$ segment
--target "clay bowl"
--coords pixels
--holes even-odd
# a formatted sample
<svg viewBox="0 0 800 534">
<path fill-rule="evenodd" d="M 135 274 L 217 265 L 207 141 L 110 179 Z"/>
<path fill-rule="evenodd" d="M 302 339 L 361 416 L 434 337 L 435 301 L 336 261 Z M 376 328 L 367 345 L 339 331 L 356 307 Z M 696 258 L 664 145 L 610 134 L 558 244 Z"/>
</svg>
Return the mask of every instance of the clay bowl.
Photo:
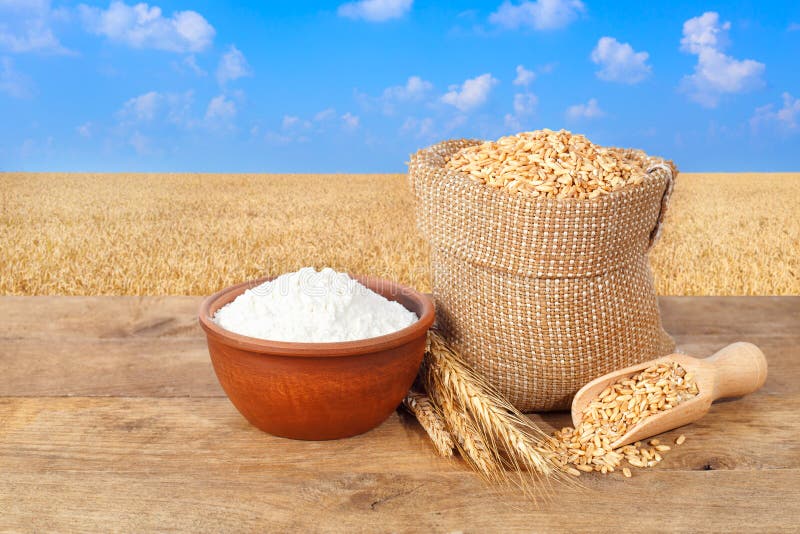
<svg viewBox="0 0 800 534">
<path fill-rule="evenodd" d="M 269 341 L 241 335 L 225 330 L 211 320 L 216 310 L 233 300 L 247 289 L 257 286 L 270 278 L 243 283 L 222 290 L 204 300 L 199 310 L 199 321 L 206 333 L 210 356 L 219 382 L 235 407 L 254 426 L 273 435 L 301 440 L 330 440 L 361 434 L 381 424 L 398 406 L 414 381 L 424 353 L 427 332 L 434 320 L 434 307 L 431 298 L 410 288 L 385 280 L 368 277 L 354 277 L 363 285 L 390 300 L 396 301 L 417 314 L 419 321 L 393 334 L 352 342 L 306 343 Z"/>
</svg>

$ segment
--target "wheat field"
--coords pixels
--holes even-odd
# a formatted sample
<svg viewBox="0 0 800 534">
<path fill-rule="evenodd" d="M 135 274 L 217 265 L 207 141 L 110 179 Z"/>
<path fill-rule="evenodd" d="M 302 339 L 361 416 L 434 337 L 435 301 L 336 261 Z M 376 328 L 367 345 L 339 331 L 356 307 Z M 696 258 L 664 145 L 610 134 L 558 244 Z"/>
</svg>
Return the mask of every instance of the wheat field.
<svg viewBox="0 0 800 534">
<path fill-rule="evenodd" d="M 414 225 L 412 200 L 404 175 L 354 175 L 58 174 L 0 173 L 0 295 L 207 294 L 233 283 L 269 274 L 278 274 L 309 265 L 383 276 L 429 291 L 428 252 Z M 651 255 L 659 295 L 715 295 L 800 294 L 800 174 L 680 174 L 662 237 Z"/>
</svg>

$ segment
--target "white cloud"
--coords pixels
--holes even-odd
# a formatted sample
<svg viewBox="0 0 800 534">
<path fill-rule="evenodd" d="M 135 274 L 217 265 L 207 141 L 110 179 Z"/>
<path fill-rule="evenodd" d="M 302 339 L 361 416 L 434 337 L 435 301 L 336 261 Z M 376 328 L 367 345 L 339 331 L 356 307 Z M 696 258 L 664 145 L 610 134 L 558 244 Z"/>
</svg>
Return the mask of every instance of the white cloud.
<svg viewBox="0 0 800 534">
<path fill-rule="evenodd" d="M 189 55 L 184 58 L 183 64 L 190 68 L 196 75 L 201 76 L 206 76 L 208 73 L 198 65 L 195 55 Z"/>
<path fill-rule="evenodd" d="M 517 4 L 507 1 L 503 2 L 495 12 L 490 15 L 489 21 L 499 26 L 511 29 L 516 29 L 522 27 L 528 27 L 538 30 L 550 30 L 562 28 L 570 24 L 585 12 L 585 5 L 579 0 L 537 0 L 533 1 L 523 1 Z"/>
<path fill-rule="evenodd" d="M 151 153 L 151 142 L 149 138 L 142 134 L 138 130 L 133 133 L 129 139 L 129 143 L 134 149 L 138 154 L 143 155 Z"/>
<path fill-rule="evenodd" d="M 452 105 L 461 111 L 468 111 L 478 107 L 485 103 L 492 89 L 498 82 L 490 73 L 486 73 L 474 78 L 466 80 L 462 85 L 451 85 L 448 92 L 441 97 L 442 102 Z"/>
<path fill-rule="evenodd" d="M 233 45 L 231 45 L 226 53 L 221 57 L 216 74 L 218 82 L 222 85 L 243 77 L 252 75 L 252 70 L 242 52 Z"/>
<path fill-rule="evenodd" d="M 103 35 L 112 41 L 128 45 L 135 48 L 149 48 L 174 52 L 195 52 L 204 50 L 211 45 L 216 32 L 203 16 L 194 11 L 176 11 L 169 17 L 163 17 L 161 8 L 143 3 L 128 5 L 120 1 L 112 1 L 107 10 L 82 4 L 77 7 L 88 31 L 98 35 Z"/>
<path fill-rule="evenodd" d="M 284 115 L 282 119 L 281 126 L 282 128 L 286 129 L 290 128 L 299 122 L 299 117 L 290 115 Z"/>
<path fill-rule="evenodd" d="M 381 22 L 396 18 L 400 18 L 410 11 L 413 4 L 413 0 L 362 0 L 345 3 L 339 6 L 338 11 L 338 15 L 344 17 L 354 19 L 361 19 L 373 22 Z"/>
<path fill-rule="evenodd" d="M 409 102 L 417 102 L 427 97 L 433 87 L 432 83 L 425 80 L 418 76 L 413 75 L 409 77 L 404 85 L 391 86 L 385 89 L 380 96 L 374 100 L 384 113 L 388 115 L 393 114 L 398 104 Z M 369 106 L 371 98 L 363 94 L 362 101 Z"/>
<path fill-rule="evenodd" d="M 226 121 L 236 117 L 237 109 L 235 103 L 231 100 L 226 98 L 226 96 L 221 94 L 212 98 L 208 105 L 205 116 L 206 121 Z"/>
<path fill-rule="evenodd" d="M 116 114 L 122 124 L 139 124 L 157 122 L 164 122 L 188 128 L 194 126 L 196 121 L 192 120 L 190 116 L 191 106 L 193 102 L 193 91 L 182 93 L 160 93 L 156 91 L 151 91 L 127 100 Z"/>
<path fill-rule="evenodd" d="M 277 133 L 272 131 L 267 131 L 264 136 L 264 139 L 267 143 L 275 145 L 286 145 L 296 140 L 294 137 Z"/>
<path fill-rule="evenodd" d="M 76 128 L 76 132 L 82 137 L 87 138 L 91 138 L 93 126 L 91 122 L 87 122 L 77 127 Z"/>
<path fill-rule="evenodd" d="M 66 53 L 67 51 L 55 36 L 50 28 L 46 26 L 43 20 L 35 19 L 31 19 L 17 26 L 17 31 L 15 32 L 4 26 L 0 26 L 0 46 L 14 53 L 36 51 L 62 53 Z"/>
<path fill-rule="evenodd" d="M 591 55 L 592 61 L 601 67 L 596 73 L 597 77 L 606 81 L 635 84 L 644 80 L 651 73 L 651 66 L 646 63 L 650 55 L 646 52 L 637 52 L 627 43 L 621 43 L 614 38 L 608 36 L 600 38 Z"/>
<path fill-rule="evenodd" d="M 570 106 L 566 111 L 566 117 L 571 120 L 588 119 L 593 119 L 602 117 L 606 114 L 599 106 L 597 99 L 591 97 L 588 102 L 584 104 L 578 104 Z"/>
<path fill-rule="evenodd" d="M 419 119 L 415 117 L 408 117 L 401 127 L 401 133 L 413 135 L 414 137 L 422 139 L 430 139 L 436 137 L 435 126 L 434 120 L 430 117 Z"/>
<path fill-rule="evenodd" d="M 189 128 L 194 127 L 196 121 L 191 118 L 191 109 L 194 99 L 194 94 L 192 90 L 181 93 L 169 93 L 165 95 L 165 101 L 167 110 L 166 117 L 166 121 L 172 124 Z"/>
<path fill-rule="evenodd" d="M 536 95 L 529 92 L 519 93 L 514 95 L 513 104 L 513 113 L 509 113 L 504 116 L 504 123 L 507 129 L 518 131 L 522 129 L 522 121 L 529 118 L 534 115 L 538 103 L 538 99 Z"/>
<path fill-rule="evenodd" d="M 281 124 L 281 128 L 284 130 L 291 130 L 296 131 L 307 130 L 311 129 L 313 125 L 312 121 L 306 119 L 302 119 L 297 116 L 287 114 L 282 117 Z"/>
<path fill-rule="evenodd" d="M 692 99 L 707 107 L 716 107 L 722 94 L 732 94 L 746 92 L 764 85 L 761 77 L 765 69 L 765 64 L 750 59 L 738 60 L 712 49 L 706 49 L 700 52 L 694 74 L 685 77 L 682 83 L 684 89 L 688 91 Z"/>
<path fill-rule="evenodd" d="M 536 76 L 534 72 L 526 69 L 523 65 L 518 65 L 516 68 L 516 77 L 513 83 L 515 85 L 527 87 L 534 81 Z"/>
<path fill-rule="evenodd" d="M 458 114 L 447 120 L 444 124 L 443 132 L 444 136 L 448 136 L 452 132 L 467 123 L 468 119 L 466 115 L 462 114 Z"/>
<path fill-rule="evenodd" d="M 13 59 L 3 56 L 0 60 L 0 92 L 4 93 L 14 98 L 28 98 L 34 95 L 35 90 L 35 86 L 31 78 L 15 69 Z"/>
<path fill-rule="evenodd" d="M 275 145 L 287 145 L 291 143 L 308 143 L 311 139 L 310 135 L 318 131 L 314 127 L 314 121 L 293 115 L 284 115 L 281 119 L 281 124 L 280 131 L 269 131 L 264 135 L 264 139 L 269 143 Z M 328 120 L 328 110 L 326 109 L 316 114 L 315 117 L 320 116 L 324 117 L 324 120 Z M 335 110 L 332 116 L 336 116 Z"/>
<path fill-rule="evenodd" d="M 281 118 L 279 131 L 268 131 L 265 135 L 265 140 L 272 144 L 285 145 L 291 143 L 301 143 L 310 141 L 314 137 L 324 134 L 333 123 L 331 121 L 336 120 L 335 124 L 345 131 L 354 131 L 360 127 L 360 118 L 349 111 L 339 115 L 333 107 L 321 110 L 310 119 L 295 115 L 287 114 Z"/>
<path fill-rule="evenodd" d="M 514 95 L 513 105 L 514 113 L 518 116 L 530 115 L 533 114 L 538 103 L 538 98 L 533 93 L 518 93 Z"/>
<path fill-rule="evenodd" d="M 694 54 L 698 54 L 704 49 L 708 48 L 717 49 L 723 49 L 729 44 L 727 33 L 731 26 L 729 21 L 719 24 L 719 14 L 715 12 L 707 12 L 700 16 L 692 18 L 684 22 L 683 29 L 683 36 L 680 42 L 682 51 Z"/>
<path fill-rule="evenodd" d="M 550 62 L 538 68 L 538 72 L 548 74 L 554 72 L 558 65 L 558 62 Z"/>
<path fill-rule="evenodd" d="M 514 132 L 518 132 L 523 130 L 522 125 L 520 120 L 514 114 L 508 113 L 504 117 L 504 125 L 506 129 Z"/>
<path fill-rule="evenodd" d="M 400 128 L 400 133 L 402 134 L 429 141 L 445 138 L 453 136 L 455 131 L 464 125 L 468 120 L 468 116 L 462 113 L 442 116 L 435 119 L 432 117 L 419 118 L 414 116 L 407 117 Z"/>
<path fill-rule="evenodd" d="M 428 98 L 433 88 L 433 84 L 415 75 L 411 75 L 404 84 L 392 86 L 385 88 L 380 95 L 374 97 L 356 90 L 355 95 L 356 100 L 361 104 L 365 111 L 372 110 L 377 107 L 383 113 L 387 115 L 393 115 L 401 104 L 412 102 L 418 102 Z"/>
<path fill-rule="evenodd" d="M 800 123 L 800 98 L 795 98 L 788 92 L 782 93 L 782 107 L 776 111 L 774 105 L 770 104 L 757 108 L 753 116 L 750 120 L 751 127 L 755 130 L 759 129 L 763 125 L 773 124 L 786 131 L 798 131 Z"/>
<path fill-rule="evenodd" d="M 314 115 L 314 122 L 324 122 L 330 120 L 336 116 L 336 112 L 334 108 L 327 108 L 322 110 Z"/>
<path fill-rule="evenodd" d="M 776 112 L 776 118 L 780 121 L 787 127 L 791 129 L 797 129 L 798 125 L 798 119 L 800 119 L 800 99 L 794 98 L 787 92 L 782 94 L 783 102 L 783 107 Z"/>
<path fill-rule="evenodd" d="M 410 76 L 405 85 L 389 87 L 384 90 L 382 97 L 386 100 L 395 100 L 399 101 L 418 100 L 422 98 L 432 89 L 433 85 L 429 82 L 417 76 Z"/>
<path fill-rule="evenodd" d="M 51 29 L 51 21 L 59 14 L 52 10 L 48 0 L 32 1 L 18 1 L 0 0 L 0 47 L 14 53 L 35 52 L 65 54 L 72 53 L 62 45 Z M 13 21 L 13 25 L 5 22 L 4 20 Z"/>
<path fill-rule="evenodd" d="M 707 12 L 702 15 L 688 20 L 684 23 L 680 49 L 685 52 L 697 55 L 698 61 L 692 74 L 684 77 L 681 84 L 682 89 L 687 92 L 692 99 L 706 107 L 716 107 L 722 95 L 746 92 L 763 86 L 762 76 L 765 70 L 765 65 L 752 59 L 738 60 L 723 53 L 722 50 L 729 44 L 727 32 L 730 28 L 730 22 L 720 23 L 717 12 Z"/>
<path fill-rule="evenodd" d="M 349 112 L 345 112 L 341 117 L 343 124 L 343 129 L 352 131 L 356 129 L 360 126 L 360 121 L 359 117 Z"/>
<path fill-rule="evenodd" d="M 164 100 L 164 96 L 154 90 L 132 98 L 125 102 L 122 108 L 117 114 L 120 118 L 138 122 L 146 122 L 154 120 L 160 107 Z"/>
</svg>

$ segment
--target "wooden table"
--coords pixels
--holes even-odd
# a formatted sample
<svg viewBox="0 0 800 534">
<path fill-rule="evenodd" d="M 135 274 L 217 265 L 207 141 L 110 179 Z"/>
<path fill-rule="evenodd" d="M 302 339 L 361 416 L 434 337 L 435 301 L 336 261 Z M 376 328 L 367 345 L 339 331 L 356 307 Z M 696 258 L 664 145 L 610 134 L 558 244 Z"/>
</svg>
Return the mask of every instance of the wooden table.
<svg viewBox="0 0 800 534">
<path fill-rule="evenodd" d="M 669 442 L 682 432 L 688 439 L 653 470 L 636 470 L 630 480 L 617 475 L 580 477 L 585 489 L 553 488 L 548 502 L 536 506 L 510 493 L 491 490 L 459 462 L 437 458 L 414 420 L 399 412 L 377 429 L 359 437 L 333 442 L 301 442 L 271 437 L 249 426 L 224 396 L 215 379 L 195 316 L 197 297 L 0 297 L 0 489 L 0 531 L 131 531 L 156 530 L 207 531 L 493 531 L 500 530 L 549 531 L 775 531 L 799 528 L 800 498 L 800 297 L 662 298 L 665 326 L 689 354 L 707 355 L 735 339 L 754 342 L 764 350 L 770 365 L 769 379 L 761 392 L 740 400 L 720 403 L 700 422 L 664 436 Z M 544 424 L 566 424 L 567 414 L 551 414 L 537 419 Z"/>
</svg>

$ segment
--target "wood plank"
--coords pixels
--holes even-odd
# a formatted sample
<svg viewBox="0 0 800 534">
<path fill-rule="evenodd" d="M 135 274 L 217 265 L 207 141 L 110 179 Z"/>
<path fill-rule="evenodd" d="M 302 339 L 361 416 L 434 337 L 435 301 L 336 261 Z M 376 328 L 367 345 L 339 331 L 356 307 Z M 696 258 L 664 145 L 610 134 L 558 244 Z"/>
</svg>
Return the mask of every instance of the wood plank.
<svg viewBox="0 0 800 534">
<path fill-rule="evenodd" d="M 699 336 L 703 335 L 730 336 L 734 338 L 769 334 L 776 337 L 787 335 L 796 335 L 800 330 L 800 296 L 749 296 L 745 297 L 659 297 L 659 305 L 662 311 L 662 319 L 665 329 L 672 335 L 684 335 Z"/>
<path fill-rule="evenodd" d="M 205 338 L 199 334 L 190 338 L 155 338 L 85 339 L 69 338 L 39 339 L 34 338 L 4 340 L 0 345 L 0 363 L 4 368 L 3 379 L 0 383 L 0 396 L 148 396 L 161 397 L 184 396 L 225 396 L 212 369 Z"/>
<path fill-rule="evenodd" d="M 414 472 L 421 469 L 441 472 L 458 470 L 453 462 L 441 461 L 433 453 L 424 434 L 412 418 L 393 414 L 390 421 L 367 434 L 344 440 L 325 442 L 307 442 L 274 437 L 258 430 L 245 421 L 226 398 L 183 398 L 161 399 L 124 398 L 79 398 L 0 398 L 0 471 L 5 474 L 72 470 L 75 466 L 99 471 L 159 473 L 173 475 L 206 472 L 222 477 L 233 470 L 304 471 L 309 473 L 341 469 L 345 463 L 350 471 Z"/>
<path fill-rule="evenodd" d="M 780 470 L 756 476 L 749 472 L 724 471 L 665 473 L 651 472 L 626 480 L 610 478 L 589 485 L 585 491 L 558 491 L 551 502 L 538 507 L 515 496 L 489 492 L 467 474 L 416 473 L 399 475 L 380 473 L 334 473 L 231 471 L 226 477 L 168 475 L 88 471 L 78 466 L 71 472 L 6 475 L 0 483 L 1 526 L 10 531 L 105 531 L 272 532 L 605 532 L 785 532 L 794 528 L 800 513 L 800 471 Z"/>
<path fill-rule="evenodd" d="M 194 315 L 200 299 L 196 297 L 0 297 L 0 304 L 5 304 L 9 320 L 0 324 L 0 360 L 6 379 L 0 382 L 0 396 L 48 395 L 209 396 L 222 394 L 211 369 L 202 332 L 195 322 Z M 800 373 L 800 327 L 789 333 L 769 329 L 755 334 L 744 325 L 755 324 L 757 315 L 760 325 L 790 320 L 800 297 L 746 297 L 741 303 L 737 297 L 683 297 L 665 299 L 665 323 L 672 321 L 680 349 L 691 355 L 707 356 L 733 340 L 753 341 L 765 351 L 771 370 L 765 390 L 774 393 L 798 390 L 791 377 Z M 738 330 L 730 332 L 720 326 L 729 314 L 728 310 L 734 310 L 732 322 Z M 681 323 L 672 317 L 686 310 Z M 43 332 L 37 329 L 36 324 L 45 324 Z M 774 312 L 763 304 L 774 304 Z M 726 330 L 719 335 L 708 332 Z M 700 309 L 700 317 L 691 314 Z"/>
<path fill-rule="evenodd" d="M 173 337 L 197 336 L 202 333 L 197 321 L 197 312 L 203 297 L 177 296 L 88 296 L 84 297 L 56 296 L 37 296 L 33 297 L 1 296 L 0 305 L 9 312 L 0 324 L 0 339 L 29 338 L 76 338 Z"/>
<path fill-rule="evenodd" d="M 329 442 L 300 442 L 271 437 L 248 426 L 224 399 L 5 398 L 0 401 L 0 527 L 11 530 L 182 530 L 201 531 L 240 530 L 405 531 L 428 530 L 513 530 L 610 531 L 727 531 L 780 529 L 793 524 L 800 513 L 800 456 L 797 442 L 785 430 L 799 425 L 796 394 L 790 398 L 769 396 L 747 399 L 748 406 L 723 406 L 701 423 L 687 430 L 688 442 L 653 470 L 635 471 L 632 480 L 618 476 L 582 476 L 583 490 L 560 486 L 551 490 L 550 501 L 537 507 L 512 492 L 492 491 L 457 462 L 435 458 L 416 422 L 396 416 L 374 431 L 352 439 Z"/>
<path fill-rule="evenodd" d="M 0 341 L 0 364 L 5 377 L 0 383 L 0 396 L 31 396 L 100 395 L 169 397 L 174 396 L 223 396 L 214 374 L 202 332 L 192 337 L 172 338 L 136 337 L 108 339 L 86 338 L 36 338 L 8 339 Z M 736 339 L 751 341 L 764 351 L 771 370 L 763 391 L 774 394 L 799 391 L 800 386 L 794 378 L 800 375 L 800 334 L 794 337 L 754 336 L 682 336 L 677 336 L 680 350 L 695 356 L 707 356 Z"/>
<path fill-rule="evenodd" d="M 454 530 L 643 531 L 786 531 L 800 516 L 800 443 L 795 437 L 800 426 L 800 297 L 664 297 L 664 322 L 687 354 L 707 355 L 733 340 L 750 340 L 762 347 L 770 364 L 770 376 L 763 390 L 743 399 L 715 404 L 707 418 L 665 435 L 665 442 L 685 433 L 687 443 L 668 452 L 656 469 L 634 472 L 634 478 L 581 476 L 585 491 L 556 487 L 549 503 L 537 508 L 513 493 L 492 491 L 458 462 L 437 458 L 416 421 L 401 412 L 364 436 L 333 442 L 300 442 L 271 437 L 249 426 L 226 399 L 216 383 L 195 317 L 199 297 L 0 297 L 9 318 L 0 328 L 0 500 L 0 530 L 184 530 L 447 531 Z M 532 416 L 546 429 L 568 423 L 567 413 Z"/>
<path fill-rule="evenodd" d="M 0 469 L 4 474 L 63 471 L 75 468 L 103 471 L 196 475 L 208 474 L 223 477 L 232 470 L 306 471 L 312 474 L 329 471 L 401 473 L 462 471 L 457 461 L 438 459 L 414 418 L 394 413 L 389 420 L 369 433 L 350 439 L 327 442 L 306 442 L 273 437 L 250 426 L 225 398 L 181 398 L 161 399 L 129 398 L 1 398 L 0 403 Z M 657 470 L 688 471 L 706 468 L 732 470 L 800 468 L 800 444 L 791 430 L 800 428 L 800 393 L 788 396 L 755 395 L 738 401 L 715 405 L 707 416 L 695 424 L 665 434 L 664 442 L 671 442 L 680 434 L 686 434 L 687 443 L 668 452 Z M 559 426 L 567 421 L 566 413 L 538 415 L 535 420 Z"/>
<path fill-rule="evenodd" d="M 12 310 L 0 324 L 0 338 L 41 337 L 95 337 L 99 338 L 136 337 L 179 337 L 196 335 L 200 330 L 196 323 L 196 314 L 203 297 L 179 296 L 112 296 L 78 297 L 49 296 L 35 297 L 1 296 L 0 303 L 4 310 Z M 795 335 L 800 331 L 800 296 L 762 297 L 659 297 L 665 327 L 672 334 L 749 336 L 769 333 L 774 336 Z"/>
</svg>

